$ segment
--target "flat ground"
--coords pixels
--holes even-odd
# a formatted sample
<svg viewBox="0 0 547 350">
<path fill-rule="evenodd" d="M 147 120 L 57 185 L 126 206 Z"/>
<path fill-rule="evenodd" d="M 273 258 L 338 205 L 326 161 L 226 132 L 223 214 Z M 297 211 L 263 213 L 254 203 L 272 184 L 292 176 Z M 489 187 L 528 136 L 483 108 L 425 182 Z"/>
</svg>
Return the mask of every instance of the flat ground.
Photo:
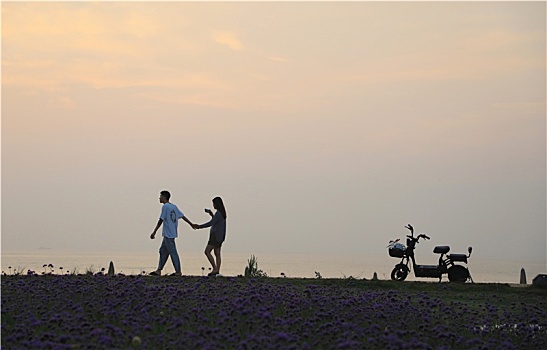
<svg viewBox="0 0 547 350">
<path fill-rule="evenodd" d="M 502 284 L 464 284 L 416 282 L 370 281 L 352 279 L 234 278 L 118 276 L 69 275 L 53 276 L 4 276 L 1 282 L 2 348 L 122 348 L 189 349 L 364 349 L 540 349 L 547 343 L 547 290 L 534 287 L 515 288 Z"/>
</svg>

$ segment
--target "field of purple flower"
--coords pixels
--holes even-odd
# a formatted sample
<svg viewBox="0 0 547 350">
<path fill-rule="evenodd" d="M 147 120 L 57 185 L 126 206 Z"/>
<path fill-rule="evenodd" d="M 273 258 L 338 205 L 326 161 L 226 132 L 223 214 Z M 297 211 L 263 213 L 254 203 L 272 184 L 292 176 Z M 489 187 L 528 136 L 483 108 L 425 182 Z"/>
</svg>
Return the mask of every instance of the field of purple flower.
<svg viewBox="0 0 547 350">
<path fill-rule="evenodd" d="M 540 349 L 547 343 L 547 290 L 534 288 L 511 288 L 505 285 L 461 285 L 412 282 L 370 281 L 350 279 L 307 279 L 171 277 L 76 275 L 50 275 L 46 276 L 3 276 L 1 283 L 1 345 L 3 349 L 135 348 L 154 349 L 439 349 Z"/>
</svg>

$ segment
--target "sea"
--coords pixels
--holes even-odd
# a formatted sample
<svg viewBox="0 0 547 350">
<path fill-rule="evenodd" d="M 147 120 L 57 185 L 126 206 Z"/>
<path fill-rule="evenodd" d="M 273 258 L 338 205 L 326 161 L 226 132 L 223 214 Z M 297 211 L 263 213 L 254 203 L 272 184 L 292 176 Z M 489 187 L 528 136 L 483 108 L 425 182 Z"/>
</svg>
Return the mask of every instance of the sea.
<svg viewBox="0 0 547 350">
<path fill-rule="evenodd" d="M 51 272 L 55 274 L 98 272 L 103 269 L 107 270 L 112 260 L 116 272 L 128 275 L 146 274 L 157 268 L 158 254 L 157 250 L 146 252 L 103 252 L 99 253 L 41 250 L 33 251 L 1 251 L 1 266 L 2 274 L 12 274 L 17 271 L 26 274 L 30 269 L 38 274 Z M 315 278 L 319 276 L 326 278 L 344 278 L 371 279 L 375 273 L 380 280 L 389 280 L 391 271 L 399 259 L 391 258 L 386 255 L 378 256 L 344 255 L 319 255 L 295 253 L 261 253 L 255 255 L 258 260 L 258 268 L 262 270 L 270 277 L 284 277 Z M 468 265 L 473 281 L 479 283 L 519 283 L 523 267 L 529 284 L 536 275 L 547 273 L 547 267 L 545 263 L 523 260 L 506 260 L 471 256 Z M 210 265 L 202 252 L 180 252 L 183 274 L 198 276 L 205 275 L 209 272 Z M 221 272 L 223 276 L 235 276 L 243 275 L 251 254 L 223 252 Z M 436 282 L 437 279 L 415 278 L 412 272 L 406 280 L 413 281 L 427 281 Z M 173 265 L 169 259 L 163 273 L 174 273 Z M 431 261 L 418 261 L 422 264 L 435 264 L 435 259 Z M 446 274 L 442 279 L 447 280 Z"/>
</svg>

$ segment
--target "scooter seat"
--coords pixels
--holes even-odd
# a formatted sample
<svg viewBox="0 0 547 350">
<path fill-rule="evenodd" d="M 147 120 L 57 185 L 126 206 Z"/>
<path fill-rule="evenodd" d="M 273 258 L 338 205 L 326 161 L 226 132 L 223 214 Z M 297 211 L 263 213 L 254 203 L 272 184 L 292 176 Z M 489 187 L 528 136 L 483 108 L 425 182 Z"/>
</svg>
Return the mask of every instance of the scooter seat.
<svg viewBox="0 0 547 350">
<path fill-rule="evenodd" d="M 455 262 L 462 262 L 467 263 L 467 255 L 463 254 L 449 254 L 448 256 L 447 254 L 448 259 L 449 259 Z"/>
<path fill-rule="evenodd" d="M 437 254 L 445 254 L 449 252 L 450 251 L 450 247 L 448 246 L 436 246 L 433 252 Z"/>
</svg>

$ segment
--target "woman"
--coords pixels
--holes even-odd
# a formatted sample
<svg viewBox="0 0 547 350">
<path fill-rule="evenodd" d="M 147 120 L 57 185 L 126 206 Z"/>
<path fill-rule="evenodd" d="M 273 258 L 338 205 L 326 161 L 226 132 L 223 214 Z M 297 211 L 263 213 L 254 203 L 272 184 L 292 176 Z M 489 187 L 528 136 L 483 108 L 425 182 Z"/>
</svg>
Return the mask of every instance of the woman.
<svg viewBox="0 0 547 350">
<path fill-rule="evenodd" d="M 220 197 L 216 197 L 212 200 L 214 209 L 216 209 L 216 213 L 213 215 L 212 211 L 208 209 L 204 210 L 213 218 L 208 222 L 201 225 L 195 225 L 196 229 L 211 227 L 210 232 L 209 240 L 204 252 L 208 259 L 212 267 L 212 271 L 207 276 L 214 276 L 220 274 L 221 260 L 221 246 L 225 239 L 226 231 L 226 222 L 227 214 L 222 200 Z M 215 257 L 214 259 L 211 253 L 213 250 Z"/>
</svg>

